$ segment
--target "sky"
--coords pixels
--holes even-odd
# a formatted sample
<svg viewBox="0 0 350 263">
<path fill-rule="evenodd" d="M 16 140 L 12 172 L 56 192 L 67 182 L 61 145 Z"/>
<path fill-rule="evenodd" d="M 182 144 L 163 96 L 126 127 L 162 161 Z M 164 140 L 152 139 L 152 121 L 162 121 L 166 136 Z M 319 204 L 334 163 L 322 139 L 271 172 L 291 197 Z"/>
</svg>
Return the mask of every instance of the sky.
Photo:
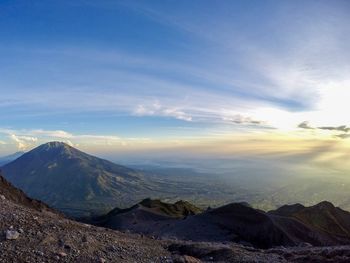
<svg viewBox="0 0 350 263">
<path fill-rule="evenodd" d="M 0 7 L 0 154 L 5 155 L 19 150 L 27 151 L 40 144 L 50 141 L 63 141 L 89 152 L 107 155 L 166 153 L 221 157 L 238 156 L 275 156 L 304 157 L 319 163 L 340 164 L 348 158 L 350 134 L 350 50 L 350 1 L 277 0 L 207 1 L 203 0 L 181 1 L 114 1 L 100 0 L 52 1 L 2 0 Z"/>
</svg>

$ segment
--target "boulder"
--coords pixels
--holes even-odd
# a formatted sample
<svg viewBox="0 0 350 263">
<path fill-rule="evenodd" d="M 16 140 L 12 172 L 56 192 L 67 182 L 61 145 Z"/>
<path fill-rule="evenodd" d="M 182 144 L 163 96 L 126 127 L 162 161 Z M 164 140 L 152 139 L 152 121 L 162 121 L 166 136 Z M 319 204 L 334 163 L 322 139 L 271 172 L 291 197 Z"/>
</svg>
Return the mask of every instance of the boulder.
<svg viewBox="0 0 350 263">
<path fill-rule="evenodd" d="M 6 235 L 6 239 L 9 240 L 14 240 L 18 239 L 20 234 L 18 234 L 20 233 L 14 230 L 7 230 L 5 234 Z"/>
</svg>

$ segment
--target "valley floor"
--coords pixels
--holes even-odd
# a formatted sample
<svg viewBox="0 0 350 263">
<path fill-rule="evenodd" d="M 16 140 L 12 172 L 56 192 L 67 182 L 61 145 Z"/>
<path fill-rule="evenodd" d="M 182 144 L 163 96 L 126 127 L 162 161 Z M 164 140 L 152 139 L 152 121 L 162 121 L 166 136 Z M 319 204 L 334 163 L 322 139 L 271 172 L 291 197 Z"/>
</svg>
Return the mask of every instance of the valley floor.
<svg viewBox="0 0 350 263">
<path fill-rule="evenodd" d="M 30 262 L 87 262 L 135 262 L 139 263 L 146 262 L 187 262 L 191 263 L 206 262 L 350 262 L 350 246 L 319 248 L 315 247 L 293 248 L 277 248 L 266 250 L 255 249 L 231 243 L 224 244 L 220 243 L 205 243 L 185 241 L 158 240 L 140 235 L 121 232 L 79 223 L 47 211 L 41 212 L 15 204 L 8 200 L 0 200 L 0 229 L 1 233 L 0 240 L 0 262 Z M 6 231 L 11 230 L 19 232 L 19 237 L 9 241 L 5 236 Z"/>
</svg>

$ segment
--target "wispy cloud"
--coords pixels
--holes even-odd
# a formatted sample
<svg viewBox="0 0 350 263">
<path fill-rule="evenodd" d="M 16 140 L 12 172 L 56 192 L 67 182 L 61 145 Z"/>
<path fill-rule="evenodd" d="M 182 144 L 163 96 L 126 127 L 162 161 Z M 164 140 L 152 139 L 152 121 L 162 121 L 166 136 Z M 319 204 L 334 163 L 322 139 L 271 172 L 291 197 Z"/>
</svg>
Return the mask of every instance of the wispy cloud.
<svg viewBox="0 0 350 263">
<path fill-rule="evenodd" d="M 298 128 L 306 129 L 311 130 L 322 130 L 334 132 L 338 133 L 335 135 L 335 136 L 342 139 L 346 139 L 346 138 L 350 137 L 350 134 L 347 133 L 350 132 L 350 127 L 345 126 L 347 125 L 335 126 L 328 126 L 314 127 L 310 125 L 308 121 L 304 121 L 298 125 Z M 339 133 L 340 131 L 341 133 L 340 135 Z"/>
<path fill-rule="evenodd" d="M 350 130 L 350 128 L 345 125 L 343 125 L 336 127 L 328 126 L 322 127 L 318 127 L 318 129 L 327 130 L 336 131 L 349 132 Z"/>
<path fill-rule="evenodd" d="M 310 126 L 308 121 L 304 121 L 298 125 L 298 128 L 307 129 L 315 129 L 315 128 Z"/>
<path fill-rule="evenodd" d="M 73 137 L 74 137 L 74 135 L 65 131 L 61 130 L 44 130 L 41 129 L 37 130 L 32 130 L 27 132 L 35 136 L 47 137 L 58 138 L 69 139 Z"/>
<path fill-rule="evenodd" d="M 192 121 L 192 116 L 186 113 L 182 110 L 178 108 L 171 108 L 162 106 L 158 101 L 157 101 L 150 105 L 138 105 L 135 110 L 135 115 L 140 116 L 156 116 L 173 117 L 180 120 L 188 121 Z"/>
<path fill-rule="evenodd" d="M 17 144 L 18 150 L 19 150 L 23 151 L 28 149 L 28 148 L 33 146 L 38 140 L 39 139 L 35 137 L 23 136 L 19 136 L 15 134 L 11 134 L 9 137 Z"/>
<path fill-rule="evenodd" d="M 234 115 L 233 115 L 230 117 L 227 116 L 223 117 L 224 122 L 225 121 L 230 121 L 236 124 L 246 124 L 259 125 L 263 125 L 264 123 L 264 122 L 260 120 L 256 120 L 250 117 L 245 116 L 238 114 Z"/>
<path fill-rule="evenodd" d="M 112 135 L 102 135 L 80 134 L 75 134 L 61 130 L 44 130 L 42 129 L 24 130 L 4 129 L 0 128 L 0 134 L 6 135 L 11 141 L 15 143 L 17 149 L 22 151 L 27 150 L 46 142 L 53 141 L 61 141 L 76 147 L 84 145 L 117 146 L 140 145 L 151 142 L 151 140 L 147 138 L 122 138 L 118 136 Z M 4 142 L 0 142 L 6 144 L 11 143 L 4 141 Z"/>
</svg>

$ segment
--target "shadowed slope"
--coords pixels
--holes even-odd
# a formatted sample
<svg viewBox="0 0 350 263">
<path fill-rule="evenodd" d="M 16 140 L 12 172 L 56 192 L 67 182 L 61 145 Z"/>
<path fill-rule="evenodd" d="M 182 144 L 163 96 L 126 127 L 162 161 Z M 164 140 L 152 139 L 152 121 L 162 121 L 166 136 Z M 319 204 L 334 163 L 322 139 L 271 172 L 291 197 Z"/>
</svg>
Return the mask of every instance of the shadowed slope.
<svg viewBox="0 0 350 263">
<path fill-rule="evenodd" d="M 339 208 L 334 206 L 331 202 L 324 201 L 320 203 L 313 206 L 307 207 L 302 207 L 301 205 L 296 209 L 289 209 L 288 216 L 296 219 L 302 222 L 306 225 L 310 227 L 314 228 L 320 231 L 341 237 L 350 238 L 350 213 Z M 284 210 L 286 206 L 285 206 L 273 211 L 268 212 L 271 214 L 286 214 Z"/>
<path fill-rule="evenodd" d="M 6 199 L 18 204 L 37 210 L 41 211 L 44 210 L 50 211 L 54 211 L 54 210 L 47 206 L 47 205 L 40 201 L 32 199 L 26 196 L 24 192 L 16 188 L 3 177 L 1 175 L 1 170 L 0 173 L 0 195 L 1 195 Z"/>
<path fill-rule="evenodd" d="M 6 164 L 11 162 L 18 158 L 24 154 L 24 152 L 16 152 L 16 153 L 9 155 L 1 157 L 0 158 L 0 166 L 2 166 L 6 165 Z"/>
</svg>

